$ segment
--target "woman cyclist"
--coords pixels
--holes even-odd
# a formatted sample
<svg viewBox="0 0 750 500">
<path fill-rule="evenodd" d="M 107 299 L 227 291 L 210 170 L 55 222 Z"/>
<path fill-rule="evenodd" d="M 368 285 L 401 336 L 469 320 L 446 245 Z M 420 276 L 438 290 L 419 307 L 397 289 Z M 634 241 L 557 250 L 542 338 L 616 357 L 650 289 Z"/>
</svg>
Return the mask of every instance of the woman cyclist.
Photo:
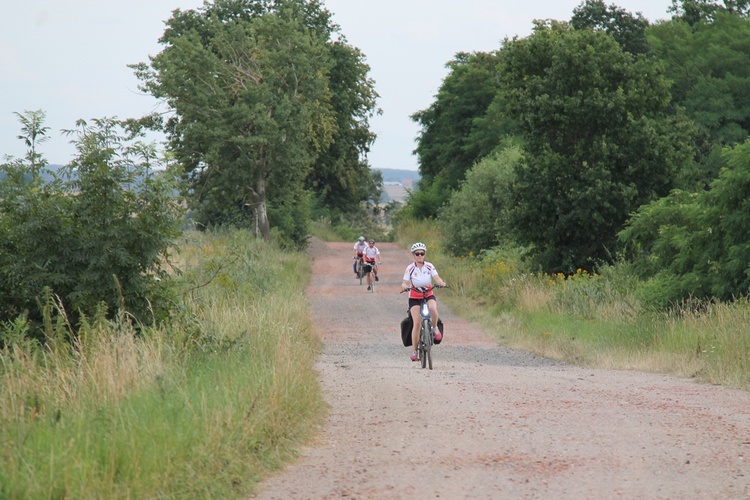
<svg viewBox="0 0 750 500">
<path fill-rule="evenodd" d="M 411 245 L 411 252 L 414 258 L 414 263 L 408 265 L 403 276 L 402 289 L 409 292 L 409 311 L 413 321 L 412 338 L 412 347 L 418 346 L 420 329 L 420 299 L 426 296 L 433 321 L 433 334 L 436 341 L 442 340 L 442 335 L 438 328 L 438 313 L 436 299 L 432 290 L 433 279 L 438 286 L 446 286 L 445 282 L 439 277 L 437 269 L 429 262 L 425 260 L 426 247 L 424 243 L 418 242 Z M 418 361 L 417 350 L 412 350 L 411 361 Z M 427 288 L 427 292 L 421 292 L 416 289 L 423 287 Z"/>
<path fill-rule="evenodd" d="M 374 239 L 369 239 L 368 243 L 363 251 L 364 257 L 365 269 L 367 273 L 367 280 L 368 286 L 367 291 L 371 290 L 373 275 L 375 281 L 379 281 L 377 274 L 377 268 L 375 264 L 380 265 L 381 263 L 380 251 L 375 245 Z"/>
</svg>

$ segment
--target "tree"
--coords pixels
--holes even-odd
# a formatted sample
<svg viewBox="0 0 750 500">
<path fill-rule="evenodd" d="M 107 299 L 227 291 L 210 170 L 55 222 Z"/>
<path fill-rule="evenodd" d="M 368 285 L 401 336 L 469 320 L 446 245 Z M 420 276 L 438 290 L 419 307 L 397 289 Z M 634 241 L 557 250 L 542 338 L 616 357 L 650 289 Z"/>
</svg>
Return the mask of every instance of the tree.
<svg viewBox="0 0 750 500">
<path fill-rule="evenodd" d="M 331 104 L 336 118 L 336 126 L 330 146 L 319 155 L 307 179 L 306 186 L 316 193 L 326 207 L 344 213 L 355 213 L 361 201 L 380 199 L 382 181 L 378 172 L 372 172 L 365 158 L 375 137 L 369 128 L 369 118 L 375 110 L 377 94 L 374 89 L 374 82 L 368 77 L 369 67 L 364 60 L 364 55 L 357 49 L 347 44 L 343 38 L 328 44 L 333 63 L 330 73 Z"/>
<path fill-rule="evenodd" d="M 750 0 L 724 0 L 722 6 L 717 2 L 710 0 L 673 0 L 672 5 L 668 10 L 673 12 L 673 19 L 683 21 L 692 26 L 701 22 L 712 22 L 718 14 L 727 13 L 742 16 L 746 16 L 750 10 Z"/>
<path fill-rule="evenodd" d="M 726 12 L 718 12 L 712 15 L 712 20 L 692 24 L 678 18 L 652 27 L 647 31 L 654 55 L 664 63 L 666 76 L 673 81 L 672 93 L 677 104 L 684 107 L 687 115 L 704 128 L 711 141 L 721 146 L 744 142 L 750 132 L 750 101 L 747 97 L 750 93 L 750 19 Z"/>
<path fill-rule="evenodd" d="M 508 215 L 512 198 L 510 191 L 514 181 L 514 172 L 521 156 L 521 150 L 518 146 L 510 145 L 482 159 L 466 174 L 466 178 L 441 211 L 439 218 L 446 240 L 446 249 L 456 255 L 467 255 L 471 253 L 477 255 L 482 251 L 511 240 L 509 233 Z"/>
<path fill-rule="evenodd" d="M 632 14 L 614 4 L 608 6 L 601 0 L 585 0 L 581 5 L 574 9 L 571 21 L 571 26 L 576 29 L 591 29 L 604 31 L 613 37 L 620 45 L 622 49 L 633 54 L 641 54 L 649 52 L 649 47 L 646 32 L 649 22 L 640 13 Z"/>
<path fill-rule="evenodd" d="M 520 244 L 531 246 L 537 261 L 545 271 L 571 273 L 580 268 L 590 270 L 598 263 L 611 260 L 617 247 L 616 235 L 631 212 L 641 205 L 668 193 L 680 168 L 691 156 L 690 139 L 692 130 L 689 122 L 669 113 L 669 86 L 659 66 L 649 59 L 626 53 L 612 37 L 601 31 L 575 30 L 566 24 L 553 22 L 546 24 L 538 23 L 532 36 L 507 42 L 502 53 L 502 81 L 509 93 L 507 112 L 521 123 L 525 148 L 524 156 L 517 170 L 511 223 Z"/>
<path fill-rule="evenodd" d="M 174 185 L 168 171 L 156 173 L 153 168 L 164 166 L 156 157 L 155 148 L 139 141 L 124 131 L 118 121 L 111 119 L 95 120 L 92 126 L 80 120 L 77 130 L 70 131 L 77 149 L 77 157 L 57 175 L 53 172 L 45 172 L 46 163 L 36 147 L 46 136 L 42 112 L 28 112 L 21 116 L 24 133 L 22 137 L 29 148 L 25 159 L 12 161 L 0 167 L 7 177 L 0 185 L 0 262 L 0 321 L 7 321 L 24 314 L 37 329 L 42 326 L 45 297 L 58 296 L 57 305 L 67 312 L 70 329 L 75 329 L 80 315 L 93 315 L 103 302 L 110 316 L 125 310 L 142 323 L 163 319 L 170 310 L 167 267 L 170 261 L 169 249 L 180 230 L 181 210 L 173 197 Z M 51 180 L 42 177 L 49 173 Z"/>
<path fill-rule="evenodd" d="M 619 238 L 634 251 L 633 267 L 646 281 L 647 298 L 663 306 L 690 298 L 729 300 L 747 296 L 750 286 L 750 245 L 747 236 L 750 231 L 750 220 L 747 216 L 750 211 L 750 140 L 740 145 L 725 149 L 724 154 L 728 166 L 711 185 L 709 190 L 692 193 L 677 190 L 666 197 L 640 208 L 619 234 Z"/>
<path fill-rule="evenodd" d="M 269 200 L 292 203 L 299 197 L 314 161 L 332 142 L 336 128 L 329 78 L 332 63 L 325 42 L 331 30 L 329 13 L 316 2 L 281 0 L 277 2 L 225 0 L 195 11 L 175 11 L 161 40 L 166 47 L 152 59 L 150 68 L 143 64 L 134 66 L 147 92 L 166 101 L 175 114 L 164 124 L 176 157 L 186 167 L 193 204 L 200 221 L 209 224 L 234 223 L 244 220 L 254 220 L 258 231 L 265 238 L 270 238 Z"/>
<path fill-rule="evenodd" d="M 309 219 L 307 189 L 314 191 L 316 199 L 332 210 L 350 211 L 362 201 L 378 197 L 379 187 L 365 159 L 375 135 L 369 131 L 368 119 L 375 111 L 376 94 L 361 52 L 347 44 L 343 35 L 334 40 L 339 28 L 330 22 L 330 13 L 316 0 L 284 0 L 273 2 L 262 0 L 222 0 L 197 11 L 175 11 L 161 40 L 166 48 L 151 61 L 151 66 L 140 64 L 134 67 L 147 92 L 166 100 L 174 114 L 164 125 L 179 161 L 185 163 L 198 222 L 208 225 L 257 223 L 262 236 L 268 237 L 272 220 L 281 231 L 294 226 L 294 240 L 301 245 L 307 240 L 299 224 Z M 289 226 L 289 216 L 299 221 Z"/>
<path fill-rule="evenodd" d="M 410 200 L 409 204 L 416 203 L 423 206 L 417 213 L 423 217 L 429 217 L 437 214 L 437 210 L 464 178 L 467 171 L 480 159 L 490 153 L 503 137 L 496 133 L 491 141 L 476 141 L 472 135 L 478 120 L 485 116 L 498 91 L 497 78 L 497 67 L 498 59 L 496 54 L 479 52 L 471 54 L 460 53 L 447 65 L 449 73 L 444 80 L 433 103 L 426 109 L 413 114 L 411 118 L 421 126 L 415 151 L 418 156 L 421 179 L 419 187 L 422 194 L 415 194 L 416 200 Z"/>
</svg>

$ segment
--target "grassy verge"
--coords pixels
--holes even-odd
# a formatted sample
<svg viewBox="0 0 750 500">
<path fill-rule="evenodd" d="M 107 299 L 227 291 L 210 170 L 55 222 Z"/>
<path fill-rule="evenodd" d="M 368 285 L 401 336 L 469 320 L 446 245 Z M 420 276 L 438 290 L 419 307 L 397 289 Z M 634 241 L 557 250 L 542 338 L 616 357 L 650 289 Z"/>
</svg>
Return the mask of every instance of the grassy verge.
<svg viewBox="0 0 750 500">
<path fill-rule="evenodd" d="M 325 410 L 313 366 L 320 342 L 313 334 L 303 293 L 309 264 L 302 255 L 287 254 L 242 232 L 221 235 L 193 234 L 181 243 L 183 314 L 170 328 L 135 331 L 124 314 L 115 322 L 92 317 L 81 329 L 81 341 L 72 348 L 64 342 L 44 349 L 19 341 L 0 353 L 0 498 L 218 498 L 245 495 L 260 478 L 292 456 L 298 444 L 309 438 Z M 3 327 L 18 332 L 23 330 L 22 322 Z"/>
<path fill-rule="evenodd" d="M 511 251 L 496 250 L 485 255 L 454 258 L 442 250 L 440 233 L 435 224 L 410 221 L 399 226 L 399 240 L 405 248 L 415 241 L 424 241 L 428 246 L 429 260 L 435 264 L 452 289 L 440 296 L 453 309 L 466 318 L 482 324 L 504 345 L 523 349 L 547 357 L 586 366 L 616 369 L 634 369 L 696 378 L 701 381 L 750 391 L 750 302 L 742 300 L 727 304 L 690 303 L 666 312 L 655 312 L 636 297 L 636 284 L 615 265 L 596 275 L 580 272 L 572 276 L 552 276 L 521 272 L 516 268 L 517 256 Z"/>
</svg>

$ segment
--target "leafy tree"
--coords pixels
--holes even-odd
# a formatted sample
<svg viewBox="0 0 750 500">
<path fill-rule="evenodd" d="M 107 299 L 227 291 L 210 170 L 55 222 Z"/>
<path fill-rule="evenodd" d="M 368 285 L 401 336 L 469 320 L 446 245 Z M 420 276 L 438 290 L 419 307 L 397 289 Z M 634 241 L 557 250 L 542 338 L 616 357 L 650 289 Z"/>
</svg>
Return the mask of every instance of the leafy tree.
<svg viewBox="0 0 750 500">
<path fill-rule="evenodd" d="M 268 237 L 272 223 L 281 229 L 292 227 L 283 220 L 298 216 L 303 224 L 310 216 L 305 189 L 313 189 L 317 198 L 334 210 L 349 211 L 361 201 L 379 196 L 378 179 L 372 175 L 364 158 L 375 136 L 369 130 L 368 118 L 374 113 L 376 94 L 361 52 L 347 44 L 343 36 L 333 39 L 339 28 L 330 22 L 330 13 L 316 0 L 223 0 L 194 11 L 175 11 L 161 40 L 166 48 L 150 62 L 133 66 L 146 91 L 167 101 L 174 113 L 164 125 L 178 160 L 185 164 L 190 185 L 191 205 L 196 212 L 198 222 L 207 225 L 256 223 L 262 236 Z M 304 244 L 304 228 L 296 224 L 290 239 Z"/>
<path fill-rule="evenodd" d="M 648 35 L 655 56 L 664 62 L 666 76 L 673 81 L 672 93 L 676 103 L 682 106 L 689 117 L 704 128 L 711 142 L 722 146 L 743 142 L 750 132 L 750 34 L 750 19 L 726 12 L 718 12 L 712 16 L 711 23 L 705 20 L 692 24 L 679 18 L 650 28 Z"/>
<path fill-rule="evenodd" d="M 26 157 L 0 166 L 7 178 L 0 184 L 0 263 L 0 321 L 8 321 L 24 313 L 37 328 L 42 322 L 46 296 L 52 293 L 58 298 L 57 303 L 69 314 L 71 330 L 80 314 L 92 315 L 102 302 L 112 314 L 125 309 L 141 322 L 163 319 L 170 308 L 168 284 L 169 247 L 180 231 L 181 210 L 173 198 L 174 185 L 167 172 L 155 173 L 153 168 L 163 166 L 156 158 L 154 147 L 144 144 L 122 131 L 118 122 L 110 119 L 96 120 L 92 126 L 82 121 L 72 133 L 78 151 L 77 158 L 58 175 L 50 171 L 53 181 L 45 181 L 42 176 L 46 162 L 35 147 L 47 137 L 42 112 L 26 112 L 21 118 L 24 133 L 22 137 L 29 148 Z"/>
<path fill-rule="evenodd" d="M 646 29 L 649 25 L 648 20 L 643 17 L 641 13 L 631 14 L 626 10 L 614 4 L 608 6 L 601 0 L 586 0 L 574 10 L 570 25 L 577 29 L 591 29 L 604 31 L 613 37 L 620 45 L 622 49 L 633 54 L 642 54 L 649 52 L 649 46 L 646 34 Z"/>
<path fill-rule="evenodd" d="M 683 21 L 692 26 L 701 22 L 710 22 L 723 13 L 736 14 L 736 15 L 745 16 L 750 12 L 750 0 L 723 0 L 722 5 L 718 2 L 710 0 L 673 0 L 672 5 L 668 10 L 673 12 L 673 19 Z"/>
<path fill-rule="evenodd" d="M 318 3 L 299 0 L 281 0 L 276 2 L 227 0 L 192 11 L 175 11 L 161 40 L 166 48 L 152 59 L 150 68 L 143 64 L 135 66 L 138 77 L 145 82 L 144 89 L 156 97 L 165 99 L 174 113 L 165 126 L 177 159 L 186 166 L 192 200 L 200 222 L 207 224 L 235 223 L 253 219 L 259 232 L 265 239 L 270 237 L 268 201 L 294 204 L 315 160 L 332 142 L 337 128 L 328 76 L 333 64 L 324 41 L 330 32 L 329 14 Z"/>
<path fill-rule="evenodd" d="M 579 268 L 592 270 L 596 263 L 610 260 L 617 245 L 616 235 L 631 212 L 641 205 L 668 193 L 680 167 L 692 156 L 689 141 L 692 130 L 688 121 L 669 114 L 670 92 L 660 67 L 651 60 L 625 52 L 613 38 L 602 31 L 574 30 L 566 24 L 552 22 L 548 24 L 538 23 L 532 36 L 507 42 L 502 54 L 502 82 L 509 89 L 508 112 L 522 124 L 525 154 L 517 170 L 511 223 L 521 244 L 531 246 L 536 259 L 545 271 L 573 273 Z"/>
<path fill-rule="evenodd" d="M 459 189 L 454 193 L 449 202 L 441 211 L 439 219 L 446 239 L 446 249 L 456 255 L 477 254 L 509 240 L 509 225 L 507 220 L 512 197 L 510 191 L 514 181 L 514 171 L 521 157 L 521 149 L 517 146 L 509 146 L 481 159 L 467 174 Z"/>
<path fill-rule="evenodd" d="M 324 206 L 343 213 L 355 213 L 359 203 L 366 200 L 377 200 L 382 190 L 382 179 L 379 172 L 371 171 L 365 157 L 375 137 L 369 129 L 369 118 L 375 110 L 377 94 L 374 89 L 374 82 L 368 77 L 369 67 L 364 61 L 364 55 L 357 49 L 347 44 L 343 38 L 328 44 L 333 63 L 330 73 L 331 102 L 336 119 L 336 127 L 330 146 L 319 155 L 307 179 L 307 186 L 316 193 Z"/>
<path fill-rule="evenodd" d="M 423 217 L 435 216 L 440 206 L 457 186 L 474 163 L 491 152 L 503 136 L 496 135 L 488 141 L 477 141 L 472 137 L 477 121 L 486 115 L 487 110 L 498 92 L 497 73 L 497 54 L 477 52 L 472 54 L 460 53 L 447 65 L 449 73 L 444 80 L 433 103 L 426 109 L 413 114 L 411 118 L 421 126 L 416 150 L 421 178 L 419 188 L 422 194 L 416 193 L 408 202 L 421 204 L 421 208 L 414 211 Z"/>
<path fill-rule="evenodd" d="M 747 216 L 750 211 L 750 141 L 728 149 L 724 153 L 728 166 L 711 185 L 711 190 L 692 193 L 677 190 L 668 196 L 643 207 L 630 219 L 618 237 L 635 251 L 634 269 L 647 280 L 646 288 L 650 300 L 663 306 L 673 302 L 691 298 L 730 300 L 747 295 L 750 290 L 750 243 L 747 236 L 750 231 L 750 220 Z"/>
</svg>

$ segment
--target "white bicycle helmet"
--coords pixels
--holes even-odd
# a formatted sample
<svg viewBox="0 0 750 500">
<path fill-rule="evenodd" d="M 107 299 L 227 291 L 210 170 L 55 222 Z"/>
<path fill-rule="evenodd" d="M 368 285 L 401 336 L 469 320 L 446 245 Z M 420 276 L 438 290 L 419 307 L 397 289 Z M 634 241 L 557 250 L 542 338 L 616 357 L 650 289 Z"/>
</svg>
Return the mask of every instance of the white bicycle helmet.
<svg viewBox="0 0 750 500">
<path fill-rule="evenodd" d="M 365 239 L 364 236 L 360 236 L 358 239 L 358 241 L 362 242 L 366 240 Z"/>
<path fill-rule="evenodd" d="M 415 242 L 411 247 L 411 253 L 413 253 L 418 250 L 422 250 L 426 252 L 427 248 L 425 244 L 420 242 Z"/>
</svg>

